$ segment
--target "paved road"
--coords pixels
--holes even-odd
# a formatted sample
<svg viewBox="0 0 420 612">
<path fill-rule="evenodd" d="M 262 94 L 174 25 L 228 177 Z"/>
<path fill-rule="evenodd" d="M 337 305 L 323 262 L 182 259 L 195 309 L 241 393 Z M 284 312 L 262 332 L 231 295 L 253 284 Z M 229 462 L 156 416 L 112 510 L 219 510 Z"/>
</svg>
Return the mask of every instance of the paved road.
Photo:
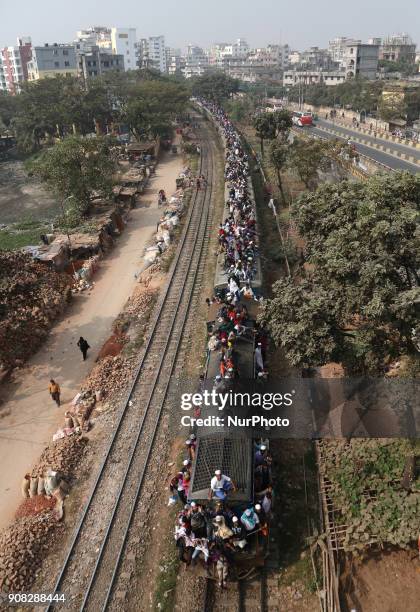
<svg viewBox="0 0 420 612">
<path fill-rule="evenodd" d="M 415 174 L 420 171 L 420 166 L 401 159 L 387 153 L 363 144 L 355 143 L 356 148 L 358 152 L 371 158 L 396 170 L 405 170 Z M 330 139 L 338 138 L 338 136 L 325 131 L 316 127 L 310 128 L 310 133 L 317 136 Z M 351 140 L 351 136 L 354 136 L 354 132 L 350 132 L 349 130 L 344 130 L 349 134 L 343 134 L 342 138 L 344 141 Z"/>
<path fill-rule="evenodd" d="M 320 118 L 316 122 L 317 126 L 337 130 L 344 134 L 349 138 L 355 138 L 357 137 L 362 138 L 368 142 L 374 144 L 380 144 L 390 148 L 403 154 L 407 154 L 420 160 L 420 149 L 403 144 L 398 143 L 382 138 L 378 135 L 376 138 L 372 135 L 367 134 L 343 126 Z"/>
</svg>

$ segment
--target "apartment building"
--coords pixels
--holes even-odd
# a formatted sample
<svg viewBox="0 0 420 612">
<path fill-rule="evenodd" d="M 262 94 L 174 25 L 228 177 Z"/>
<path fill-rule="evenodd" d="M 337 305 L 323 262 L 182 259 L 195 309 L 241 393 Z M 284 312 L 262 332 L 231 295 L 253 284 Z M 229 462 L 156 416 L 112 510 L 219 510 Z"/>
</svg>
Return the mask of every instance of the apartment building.
<svg viewBox="0 0 420 612">
<path fill-rule="evenodd" d="M 343 62 L 347 79 L 358 78 L 364 78 L 372 80 L 376 79 L 378 66 L 379 50 L 379 46 L 377 45 L 360 43 L 355 44 L 351 43 L 347 43 Z"/>
<path fill-rule="evenodd" d="M 20 87 L 23 82 L 28 80 L 28 65 L 32 56 L 32 46 L 30 37 L 22 37 L 17 39 L 17 45 L 5 47 L 0 50 L 0 70 L 2 74 L 0 78 L 0 88 L 14 94 L 20 92 Z"/>
<path fill-rule="evenodd" d="M 85 52 L 90 50 L 94 47 L 100 48 L 102 52 L 112 53 L 111 29 L 103 26 L 96 26 L 77 31 L 75 40 L 74 41 L 74 45 L 77 51 Z"/>
<path fill-rule="evenodd" d="M 124 72 L 124 56 L 121 54 L 112 54 L 108 52 L 104 52 L 101 48 L 92 46 L 89 51 L 79 52 L 77 56 L 78 64 L 78 72 L 79 76 L 83 77 L 85 81 L 90 81 L 95 79 L 110 71 Z"/>
<path fill-rule="evenodd" d="M 77 76 L 78 69 L 77 64 L 76 51 L 73 45 L 55 44 L 46 44 L 43 46 L 34 46 L 32 52 L 32 59 L 28 64 L 28 80 L 33 81 L 61 75 L 66 76 Z"/>
<path fill-rule="evenodd" d="M 112 53 L 116 55 L 124 55 L 124 67 L 125 71 L 138 69 L 138 52 L 136 32 L 136 28 L 119 28 L 113 27 L 111 30 L 111 43 Z"/>
</svg>

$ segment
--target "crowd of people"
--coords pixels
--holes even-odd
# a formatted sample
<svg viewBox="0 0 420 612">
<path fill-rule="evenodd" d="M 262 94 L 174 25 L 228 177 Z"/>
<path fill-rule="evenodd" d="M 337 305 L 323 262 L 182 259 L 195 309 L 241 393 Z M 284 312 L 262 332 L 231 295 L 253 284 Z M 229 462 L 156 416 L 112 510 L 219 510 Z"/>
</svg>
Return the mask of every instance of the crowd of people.
<svg viewBox="0 0 420 612">
<path fill-rule="evenodd" d="M 217 468 L 208 483 L 208 499 L 194 500 L 190 490 L 192 476 L 197 450 L 197 438 L 193 432 L 185 442 L 185 457 L 181 470 L 171 478 L 169 485 L 170 496 L 169 505 L 180 503 L 182 508 L 177 515 L 175 530 L 175 539 L 180 559 L 186 567 L 200 563 L 205 567 L 208 573 L 216 578 L 220 587 L 224 589 L 230 569 L 257 548 L 266 549 L 272 504 L 272 489 L 271 458 L 266 443 L 254 442 L 254 469 L 252 489 L 253 497 L 246 502 L 239 502 L 235 495 L 238 487 L 231 476 Z M 206 300 L 208 306 L 215 302 L 218 306 L 216 319 L 209 329 L 208 350 L 219 352 L 219 370 L 213 386 L 221 389 L 226 379 L 240 376 L 236 355 L 239 342 L 250 342 L 254 348 L 255 371 L 258 376 L 267 376 L 265 365 L 268 335 L 264 325 L 257 326 L 250 321 L 248 300 L 257 300 L 251 285 L 257 270 L 257 259 L 258 255 L 255 210 L 250 196 L 248 184 L 249 171 L 247 158 L 235 129 L 221 109 L 210 104 L 208 108 L 222 129 L 226 144 L 226 156 L 225 179 L 228 188 L 227 213 L 225 221 L 219 227 L 219 255 L 224 256 L 224 268 L 228 276 L 227 289 Z"/>
<path fill-rule="evenodd" d="M 219 125 L 225 140 L 225 178 L 228 194 L 226 205 L 226 218 L 220 225 L 218 230 L 219 258 L 223 256 L 223 267 L 227 277 L 227 288 L 211 298 L 207 298 L 208 306 L 215 301 L 220 304 L 215 323 L 209 332 L 208 351 L 220 351 L 219 373 L 215 381 L 218 385 L 222 379 L 231 379 L 240 375 L 235 357 L 235 344 L 239 339 L 255 343 L 255 374 L 260 379 L 266 379 L 268 375 L 266 367 L 266 351 L 268 340 L 268 335 L 264 325 L 248 326 L 249 318 L 246 302 L 250 300 L 258 301 L 262 299 L 256 295 L 252 286 L 252 281 L 257 273 L 258 250 L 255 208 L 251 196 L 249 182 L 249 166 L 247 156 L 242 146 L 240 138 L 234 127 L 222 109 L 213 103 L 206 105 Z"/>
<path fill-rule="evenodd" d="M 220 588 L 224 588 L 230 569 L 236 565 L 241 556 L 245 557 L 258 545 L 262 551 L 266 551 L 272 507 L 272 494 L 271 457 L 265 444 L 256 444 L 254 455 L 254 504 L 243 504 L 236 502 L 232 497 L 236 490 L 236 486 L 232 479 L 219 469 L 215 470 L 214 475 L 209 483 L 208 503 L 191 500 L 189 491 L 196 446 L 196 436 L 192 433 L 185 444 L 187 456 L 180 471 L 169 481 L 170 505 L 178 502 L 183 506 L 177 515 L 174 536 L 180 559 L 186 567 L 200 563 L 207 571 L 209 576 L 214 576 L 217 580 Z"/>
</svg>

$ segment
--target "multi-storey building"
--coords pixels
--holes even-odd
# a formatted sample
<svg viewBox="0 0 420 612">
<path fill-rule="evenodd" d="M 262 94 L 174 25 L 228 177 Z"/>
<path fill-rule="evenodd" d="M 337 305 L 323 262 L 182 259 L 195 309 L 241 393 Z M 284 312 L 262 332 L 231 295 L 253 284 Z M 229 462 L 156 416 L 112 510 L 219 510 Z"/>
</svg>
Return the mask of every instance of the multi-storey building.
<svg viewBox="0 0 420 612">
<path fill-rule="evenodd" d="M 345 71 L 332 71 L 295 69 L 293 70 L 285 71 L 283 75 L 283 85 L 286 87 L 292 87 L 298 85 L 306 85 L 323 84 L 330 86 L 338 85 L 346 80 Z"/>
<path fill-rule="evenodd" d="M 3 77 L 0 81 L 0 88 L 3 88 L 13 94 L 20 92 L 21 83 L 28 80 L 28 65 L 32 56 L 32 50 L 31 39 L 28 37 L 17 38 L 18 46 L 11 46 L 0 49 L 1 60 Z"/>
<path fill-rule="evenodd" d="M 136 34 L 136 28 L 119 28 L 113 27 L 111 30 L 111 43 L 112 53 L 116 55 L 124 55 L 124 68 L 126 71 L 130 70 L 134 70 L 138 68 L 138 52 Z"/>
<path fill-rule="evenodd" d="M 76 35 L 76 39 L 74 41 L 74 45 L 77 51 L 83 51 L 81 52 L 90 51 L 94 47 L 99 47 L 104 52 L 112 53 L 111 29 L 106 27 L 96 26 L 78 31 Z"/>
<path fill-rule="evenodd" d="M 189 44 L 187 48 L 187 53 L 185 57 L 185 66 L 181 70 L 185 78 L 191 78 L 195 76 L 201 76 L 205 71 L 209 69 L 209 59 L 208 55 L 202 48 L 195 45 Z"/>
<path fill-rule="evenodd" d="M 42 46 L 33 47 L 32 54 L 32 59 L 28 64 L 28 77 L 29 81 L 34 81 L 46 78 L 60 75 L 67 76 L 77 76 L 77 65 L 76 52 L 74 46 L 54 43 L 53 45 L 46 44 Z"/>
<path fill-rule="evenodd" d="M 383 39 L 379 51 L 379 59 L 397 62 L 402 61 L 413 64 L 415 63 L 416 53 L 416 45 L 408 34 L 396 34 Z"/>
<path fill-rule="evenodd" d="M 120 54 L 112 54 L 104 51 L 98 47 L 93 46 L 90 50 L 78 53 L 77 57 L 78 61 L 78 70 L 79 76 L 83 77 L 85 81 L 89 81 L 99 77 L 108 72 L 113 71 L 121 72 L 124 71 L 124 56 Z"/>
<path fill-rule="evenodd" d="M 345 37 L 337 37 L 329 41 L 328 52 L 332 60 L 338 63 L 342 68 L 344 65 L 344 58 L 347 45 L 351 43 L 356 44 L 360 44 L 362 40 L 355 40 L 351 38 Z"/>
<path fill-rule="evenodd" d="M 377 75 L 379 50 L 379 45 L 365 44 L 356 42 L 357 44 L 347 43 L 343 62 L 344 64 L 346 77 L 347 79 L 358 78 L 364 78 L 374 80 Z"/>
<path fill-rule="evenodd" d="M 141 39 L 139 46 L 140 51 L 139 54 L 139 64 L 144 68 L 153 68 L 163 73 L 167 72 L 167 50 L 165 46 L 165 39 L 163 35 L 153 36 L 147 38 Z"/>
</svg>

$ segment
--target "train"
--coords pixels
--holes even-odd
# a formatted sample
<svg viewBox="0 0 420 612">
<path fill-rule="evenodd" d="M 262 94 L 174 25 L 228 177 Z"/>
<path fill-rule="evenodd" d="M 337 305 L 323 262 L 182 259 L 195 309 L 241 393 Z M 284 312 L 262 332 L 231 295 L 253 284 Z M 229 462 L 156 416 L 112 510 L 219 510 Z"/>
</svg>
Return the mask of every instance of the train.
<svg viewBox="0 0 420 612">
<path fill-rule="evenodd" d="M 231 478 L 237 489 L 229 494 L 227 503 L 230 509 L 240 516 L 244 511 L 262 500 L 261 486 L 256 486 L 256 453 L 261 447 L 269 450 L 269 441 L 242 430 L 234 434 L 226 428 L 214 428 L 210 426 L 195 428 L 191 431 L 196 437 L 196 447 L 188 495 L 188 503 L 194 502 L 207 507 L 214 507 L 216 502 L 214 498 L 209 502 L 210 482 L 216 470 L 220 470 Z M 242 333 L 235 340 L 232 358 L 235 374 L 232 378 L 227 377 L 222 380 L 223 390 L 234 390 L 240 387 L 240 381 L 253 381 L 257 377 L 255 358 L 258 310 L 263 288 L 261 263 L 258 248 L 253 263 L 253 275 L 250 283 L 254 298 L 248 300 L 243 294 L 239 303 L 246 308 L 247 315 L 242 324 Z M 233 555 L 234 559 L 235 576 L 236 580 L 244 580 L 253 575 L 257 569 L 263 567 L 268 553 L 268 524 L 263 538 L 260 529 L 252 535 L 245 550 L 236 549 Z M 209 305 L 207 325 L 208 338 L 219 329 L 220 322 L 220 311 L 229 293 L 229 271 L 226 267 L 222 253 L 219 252 L 214 279 L 214 301 Z M 207 349 L 206 362 L 200 390 L 214 388 L 215 382 L 221 375 L 221 360 L 219 351 Z M 213 115 L 205 102 L 195 100 L 201 111 L 217 126 L 226 149 L 227 144 L 224 129 Z M 251 177 L 248 172 L 247 181 L 248 198 L 257 221 L 257 214 Z M 229 207 L 226 203 L 221 220 L 222 225 L 229 214 Z M 225 204 L 229 198 L 229 181 L 225 180 Z M 236 408 L 228 407 L 232 412 Z M 211 414 L 211 409 L 204 414 Z M 217 408 L 212 411 L 217 414 Z"/>
</svg>

